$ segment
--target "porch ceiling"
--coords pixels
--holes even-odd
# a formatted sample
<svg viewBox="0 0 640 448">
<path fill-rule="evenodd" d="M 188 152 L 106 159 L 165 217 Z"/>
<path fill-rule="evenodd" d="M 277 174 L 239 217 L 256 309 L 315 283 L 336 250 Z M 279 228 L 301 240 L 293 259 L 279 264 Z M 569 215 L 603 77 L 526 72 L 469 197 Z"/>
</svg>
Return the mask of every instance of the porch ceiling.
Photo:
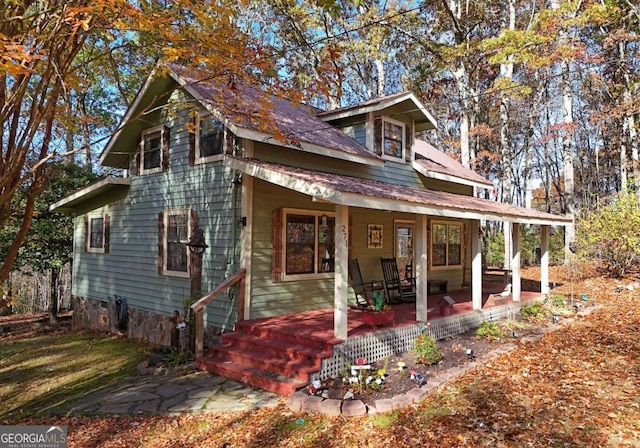
<svg viewBox="0 0 640 448">
<path fill-rule="evenodd" d="M 354 177 L 299 168 L 252 159 L 226 156 L 225 161 L 226 166 L 267 182 L 311 196 L 317 199 L 340 205 L 373 209 L 421 214 L 435 216 L 468 219 L 483 219 L 543 225 L 567 225 L 571 223 L 571 218 L 479 198 L 421 188 L 411 187 Z"/>
</svg>

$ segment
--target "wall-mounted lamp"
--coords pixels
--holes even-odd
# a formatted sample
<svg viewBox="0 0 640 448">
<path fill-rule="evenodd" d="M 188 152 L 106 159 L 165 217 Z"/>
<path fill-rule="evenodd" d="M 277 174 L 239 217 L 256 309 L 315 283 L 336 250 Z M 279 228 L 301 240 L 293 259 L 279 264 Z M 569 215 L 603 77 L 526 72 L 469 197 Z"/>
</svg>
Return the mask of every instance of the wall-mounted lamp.
<svg viewBox="0 0 640 448">
<path fill-rule="evenodd" d="M 186 245 L 192 253 L 197 254 L 201 254 L 205 251 L 208 246 L 205 241 L 204 235 L 204 231 L 198 227 L 191 236 L 189 240 Z"/>
<path fill-rule="evenodd" d="M 322 214 L 320 218 L 320 226 L 319 224 L 320 230 L 326 231 L 328 228 L 328 218 L 326 214 Z"/>
</svg>

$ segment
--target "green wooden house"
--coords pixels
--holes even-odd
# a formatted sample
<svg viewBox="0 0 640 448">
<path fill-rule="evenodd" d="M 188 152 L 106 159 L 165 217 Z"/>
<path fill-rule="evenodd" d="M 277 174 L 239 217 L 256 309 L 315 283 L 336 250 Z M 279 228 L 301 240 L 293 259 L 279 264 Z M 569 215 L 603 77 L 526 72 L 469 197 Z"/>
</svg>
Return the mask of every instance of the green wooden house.
<svg viewBox="0 0 640 448">
<path fill-rule="evenodd" d="M 570 224 L 568 218 L 478 198 L 473 193 L 494 185 L 415 136 L 436 127 L 435 120 L 412 93 L 403 92 L 337 110 L 321 111 L 261 92 L 240 83 L 217 80 L 170 63 L 148 77 L 101 156 L 102 165 L 123 169 L 126 176 L 105 178 L 62 200 L 50 208 L 75 215 L 73 275 L 74 326 L 110 330 L 122 323 L 129 337 L 169 346 L 175 326 L 174 311 L 184 315 L 185 307 L 202 296 L 208 297 L 198 316 L 206 334 L 196 343 L 212 346 L 220 334 L 230 335 L 245 322 L 265 322 L 269 319 L 330 309 L 332 344 L 320 344 L 302 326 L 286 344 L 316 346 L 324 364 L 339 364 L 348 354 L 344 346 L 338 355 L 335 348 L 349 341 L 350 310 L 355 300 L 348 274 L 348 260 L 357 258 L 364 280 L 383 279 L 380 258 L 395 258 L 403 274 L 409 265 L 415 279 L 414 328 L 394 337 L 407 346 L 428 318 L 428 287 L 434 278 L 450 292 L 468 286 L 473 312 L 482 309 L 482 268 L 479 231 L 482 220 L 504 221 L 513 227 L 515 248 L 512 263 L 513 300 L 520 300 L 518 232 L 521 223 L 542 226 L 542 294 L 548 291 L 548 234 L 550 226 Z M 321 372 L 317 364 L 303 375 L 296 359 L 286 359 L 283 375 L 295 378 L 293 389 Z M 253 370 L 270 370 L 281 356 L 272 352 L 273 362 L 254 361 Z M 287 393 L 285 389 L 272 387 L 241 373 L 235 376 L 256 385 Z M 186 245 L 198 234 L 204 237 L 206 248 Z M 276 340 L 261 333 L 255 339 Z M 267 346 L 253 351 L 266 353 Z"/>
</svg>

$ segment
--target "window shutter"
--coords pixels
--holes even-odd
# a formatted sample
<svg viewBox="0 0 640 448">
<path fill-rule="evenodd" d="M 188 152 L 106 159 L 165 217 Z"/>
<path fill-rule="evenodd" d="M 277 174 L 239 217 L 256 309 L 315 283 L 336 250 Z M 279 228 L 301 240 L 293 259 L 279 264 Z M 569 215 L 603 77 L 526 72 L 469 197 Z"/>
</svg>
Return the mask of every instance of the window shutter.
<svg viewBox="0 0 640 448">
<path fill-rule="evenodd" d="M 163 127 L 162 132 L 162 171 L 164 172 L 168 171 L 169 167 L 169 155 L 170 135 L 170 131 L 168 127 Z"/>
<path fill-rule="evenodd" d="M 379 155 L 382 155 L 382 148 L 383 144 L 382 139 L 382 119 L 383 118 L 379 117 L 374 120 L 374 139 L 375 137 L 374 146 L 374 152 Z"/>
<path fill-rule="evenodd" d="M 273 212 L 272 223 L 272 282 L 281 282 L 283 279 L 283 255 L 284 247 L 282 235 L 283 233 L 283 214 L 283 208 L 279 208 Z"/>
<path fill-rule="evenodd" d="M 90 216 L 86 215 L 84 217 L 84 251 L 87 252 L 89 247 L 89 237 L 90 239 L 89 224 L 90 224 L 89 217 Z"/>
<path fill-rule="evenodd" d="M 109 253 L 110 241 L 110 218 L 108 214 L 104 214 L 104 253 Z"/>
<path fill-rule="evenodd" d="M 193 116 L 191 119 L 191 123 L 189 131 L 189 135 L 188 162 L 190 166 L 195 165 L 196 153 L 196 132 L 199 132 L 199 125 L 197 116 Z"/>
<path fill-rule="evenodd" d="M 229 155 L 233 155 L 234 154 L 234 150 L 235 136 L 229 129 L 225 127 L 225 148 L 223 152 Z"/>
<path fill-rule="evenodd" d="M 164 213 L 160 212 L 158 216 L 158 247 L 157 262 L 158 272 L 161 276 L 163 274 L 164 258 Z"/>
<path fill-rule="evenodd" d="M 408 163 L 412 161 L 412 133 L 411 131 L 412 127 L 410 123 L 406 123 L 408 124 L 405 124 L 405 140 L 404 145 L 405 155 L 405 159 Z"/>
<path fill-rule="evenodd" d="M 142 159 L 141 155 L 143 148 L 143 144 L 141 139 L 138 143 L 137 151 L 136 151 L 133 163 L 134 166 L 133 166 L 132 170 L 135 175 L 139 175 L 141 171 L 141 167 Z"/>
</svg>

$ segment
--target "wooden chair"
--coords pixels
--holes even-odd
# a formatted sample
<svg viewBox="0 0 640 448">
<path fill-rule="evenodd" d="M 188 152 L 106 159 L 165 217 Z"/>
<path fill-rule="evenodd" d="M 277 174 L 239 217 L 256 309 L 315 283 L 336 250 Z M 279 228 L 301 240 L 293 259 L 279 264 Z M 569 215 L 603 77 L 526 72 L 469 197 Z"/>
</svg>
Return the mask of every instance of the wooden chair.
<svg viewBox="0 0 640 448">
<path fill-rule="evenodd" d="M 371 295 L 375 289 L 372 283 L 365 283 L 363 280 L 357 257 L 356 259 L 350 259 L 348 262 L 349 284 L 354 290 L 356 298 L 356 303 L 359 308 L 364 308 L 368 307 L 372 298 Z"/>
<path fill-rule="evenodd" d="M 415 278 L 403 279 L 400 277 L 396 259 L 394 258 L 380 258 L 384 279 L 384 285 L 387 301 L 389 303 L 416 302 L 416 297 Z"/>
</svg>

